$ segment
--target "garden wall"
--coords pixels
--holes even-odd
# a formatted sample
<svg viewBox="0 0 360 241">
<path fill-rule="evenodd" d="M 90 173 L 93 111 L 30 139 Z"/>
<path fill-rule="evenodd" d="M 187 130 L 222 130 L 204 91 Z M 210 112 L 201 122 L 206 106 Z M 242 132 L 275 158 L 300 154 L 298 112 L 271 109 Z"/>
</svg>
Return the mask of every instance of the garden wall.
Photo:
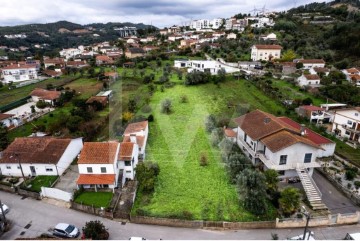
<svg viewBox="0 0 360 241">
<path fill-rule="evenodd" d="M 113 219 L 113 212 L 109 212 L 104 209 L 96 208 L 92 206 L 89 206 L 81 204 L 76 203 L 72 201 L 69 203 L 71 204 L 70 208 L 75 210 L 84 212 L 95 215 L 100 216 L 106 218 Z"/>
<path fill-rule="evenodd" d="M 15 193 L 16 191 L 16 187 L 12 187 L 7 185 L 1 184 L 0 185 L 0 190 L 12 193 Z"/>
<path fill-rule="evenodd" d="M 19 188 L 18 187 L 17 192 L 20 196 L 21 195 L 33 198 L 39 200 L 41 200 L 40 193 L 29 191 Z"/>
<path fill-rule="evenodd" d="M 72 200 L 73 194 L 71 193 L 66 192 L 56 188 L 53 188 L 41 187 L 41 196 L 44 197 L 52 198 L 62 200 L 67 202 L 71 202 L 69 201 Z"/>
<path fill-rule="evenodd" d="M 140 216 L 130 216 L 130 220 L 132 223 L 143 224 L 157 225 L 164 226 L 178 227 L 191 228 L 196 228 L 198 229 L 203 228 L 203 221 L 194 221 L 175 219 L 159 218 Z"/>
</svg>

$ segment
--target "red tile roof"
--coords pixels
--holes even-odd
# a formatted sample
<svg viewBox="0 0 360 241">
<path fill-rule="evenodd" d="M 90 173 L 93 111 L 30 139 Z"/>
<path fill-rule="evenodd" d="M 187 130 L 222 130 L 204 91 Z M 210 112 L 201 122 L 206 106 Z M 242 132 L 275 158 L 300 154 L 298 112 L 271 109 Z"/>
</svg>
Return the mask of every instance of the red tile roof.
<svg viewBox="0 0 360 241">
<path fill-rule="evenodd" d="M 78 161 L 78 164 L 112 164 L 117 160 L 116 155 L 117 149 L 119 145 L 119 143 L 113 142 L 85 142 Z"/>
<path fill-rule="evenodd" d="M 71 141 L 71 139 L 60 139 L 49 137 L 21 137 L 15 139 L 3 152 L 2 158 L 0 159 L 0 163 L 16 163 L 19 161 L 22 163 L 34 163 L 53 164 L 57 164 L 60 159 Z"/>
<path fill-rule="evenodd" d="M 142 136 L 137 135 L 136 138 L 136 144 L 140 145 L 138 146 L 141 147 L 144 145 L 145 138 L 146 137 Z M 131 139 L 129 135 L 128 136 L 124 136 L 123 142 L 131 142 Z"/>
<path fill-rule="evenodd" d="M 3 120 L 10 118 L 11 117 L 15 115 L 12 114 L 8 114 L 0 113 L 0 121 Z"/>
<path fill-rule="evenodd" d="M 224 130 L 225 136 L 230 137 L 236 137 L 237 134 L 236 133 L 233 129 L 227 128 L 225 129 Z"/>
<path fill-rule="evenodd" d="M 123 142 L 121 143 L 120 144 L 120 150 L 118 156 L 118 160 L 131 160 L 133 156 L 132 157 L 134 146 L 135 144 L 131 142 Z"/>
<path fill-rule="evenodd" d="M 78 179 L 77 182 L 78 185 L 86 185 L 105 184 L 115 184 L 115 179 L 116 175 L 114 174 L 80 174 Z"/>
<path fill-rule="evenodd" d="M 304 75 L 304 77 L 308 80 L 320 80 L 320 77 L 316 74 L 310 74 L 308 75 Z"/>
<path fill-rule="evenodd" d="M 12 64 L 14 65 L 9 65 L 5 67 L 1 68 L 4 69 L 29 69 L 36 68 L 36 64 L 26 64 L 22 65 L 18 64 Z"/>
<path fill-rule="evenodd" d="M 320 73 L 324 73 L 329 72 L 329 69 L 328 68 L 318 67 L 317 67 L 312 68 L 316 71 L 314 72 Z"/>
<path fill-rule="evenodd" d="M 251 112 L 234 119 L 234 120 L 243 131 L 254 140 L 258 140 L 274 133 L 285 129 L 291 131 L 299 133 L 297 130 L 283 122 L 279 121 L 276 117 L 268 113 L 258 110 L 256 110 Z"/>
<path fill-rule="evenodd" d="M 130 123 L 125 130 L 124 134 L 127 135 L 131 134 L 132 133 L 141 132 L 139 131 L 145 130 L 148 125 L 148 121 L 141 121 L 143 122 Z"/>
<path fill-rule="evenodd" d="M 100 103 L 104 106 L 106 106 L 108 101 L 108 98 L 105 96 L 93 96 L 89 98 L 86 102 L 86 104 L 90 104 L 96 101 Z"/>
<path fill-rule="evenodd" d="M 105 55 L 98 55 L 100 56 L 96 56 L 96 60 L 105 61 L 112 61 L 111 58 Z"/>
<path fill-rule="evenodd" d="M 360 70 L 359 70 L 356 68 L 349 68 L 351 69 L 346 69 L 347 72 L 351 74 L 355 74 L 360 72 Z"/>
<path fill-rule="evenodd" d="M 39 99 L 48 100 L 54 100 L 59 98 L 61 94 L 61 92 L 59 91 L 53 91 L 37 88 L 30 93 L 31 96 L 35 96 L 41 98 Z"/>
<path fill-rule="evenodd" d="M 332 141 L 315 132 L 308 128 L 305 128 L 307 134 L 304 136 L 305 138 L 310 140 L 316 144 L 320 145 L 323 144 L 329 144 L 333 143 Z M 300 131 L 301 127 L 302 126 L 298 123 L 287 117 L 279 117 L 280 120 L 295 128 Z"/>
<path fill-rule="evenodd" d="M 283 48 L 279 45 L 256 45 L 254 46 L 258 49 L 281 49 Z"/>
</svg>

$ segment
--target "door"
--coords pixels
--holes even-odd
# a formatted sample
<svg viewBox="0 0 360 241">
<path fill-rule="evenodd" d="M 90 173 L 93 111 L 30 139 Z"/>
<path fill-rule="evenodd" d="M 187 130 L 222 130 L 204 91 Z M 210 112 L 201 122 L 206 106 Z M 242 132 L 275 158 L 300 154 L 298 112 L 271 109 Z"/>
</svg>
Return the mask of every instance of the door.
<svg viewBox="0 0 360 241">
<path fill-rule="evenodd" d="M 31 174 L 31 176 L 36 176 L 36 171 L 34 166 L 30 166 Z"/>
</svg>

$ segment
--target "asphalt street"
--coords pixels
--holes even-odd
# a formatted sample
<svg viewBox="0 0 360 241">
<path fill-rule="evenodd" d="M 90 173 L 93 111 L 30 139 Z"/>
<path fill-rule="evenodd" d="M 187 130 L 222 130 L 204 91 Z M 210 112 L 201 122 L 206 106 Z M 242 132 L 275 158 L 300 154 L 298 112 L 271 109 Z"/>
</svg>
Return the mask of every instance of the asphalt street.
<svg viewBox="0 0 360 241">
<path fill-rule="evenodd" d="M 57 206 L 41 201 L 34 200 L 29 198 L 23 198 L 21 196 L 0 191 L 0 200 L 10 207 L 10 211 L 6 217 L 11 220 L 13 224 L 12 229 L 8 232 L 4 233 L 0 238 L 4 240 L 10 240 L 18 238 L 34 238 L 43 233 L 48 233 L 57 223 L 62 222 L 73 224 L 80 228 L 84 226 L 87 221 L 96 220 L 101 220 L 108 229 L 110 235 L 109 239 L 126 240 L 133 236 L 138 236 L 153 240 L 157 240 L 161 239 L 166 240 L 222 240 L 271 240 L 271 233 L 277 233 L 280 239 L 284 239 L 302 234 L 303 229 L 261 229 L 221 231 L 198 229 L 177 228 L 160 226 L 132 224 L 130 223 L 121 223 L 111 220 L 98 217 L 66 208 Z M 317 228 L 310 229 L 315 233 L 316 239 L 343 239 L 348 231 L 349 233 L 360 232 L 360 224 L 355 225 Z"/>
</svg>

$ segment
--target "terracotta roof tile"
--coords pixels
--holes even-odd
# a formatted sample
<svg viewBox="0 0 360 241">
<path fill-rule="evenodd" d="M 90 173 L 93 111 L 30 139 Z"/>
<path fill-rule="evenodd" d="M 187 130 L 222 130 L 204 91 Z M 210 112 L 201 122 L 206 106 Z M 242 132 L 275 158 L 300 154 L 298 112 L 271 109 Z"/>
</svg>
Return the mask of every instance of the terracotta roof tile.
<svg viewBox="0 0 360 241">
<path fill-rule="evenodd" d="M 297 62 L 299 62 L 305 64 L 309 64 L 316 63 L 325 64 L 325 61 L 322 59 L 302 59 Z"/>
<path fill-rule="evenodd" d="M 131 160 L 132 158 L 133 151 L 134 147 L 135 144 L 131 142 L 123 142 L 121 143 L 120 144 L 120 150 L 118 156 L 118 160 Z"/>
<path fill-rule="evenodd" d="M 40 99 L 49 100 L 54 100 L 59 98 L 61 94 L 61 92 L 59 91 L 53 91 L 37 88 L 36 88 L 29 94 L 32 96 L 36 96 L 40 98 Z"/>
<path fill-rule="evenodd" d="M 320 147 L 311 141 L 299 135 L 294 134 L 285 130 L 281 131 L 273 134 L 266 137 L 261 140 L 266 146 L 268 148 L 274 153 L 285 148 L 295 144 L 297 143 L 301 143 L 306 144 L 318 149 L 322 149 Z"/>
<path fill-rule="evenodd" d="M 320 145 L 323 144 L 328 144 L 335 143 L 330 140 L 315 132 L 308 128 L 305 128 L 305 130 L 307 134 L 303 136 L 304 138 L 308 139 L 316 144 Z M 300 131 L 301 127 L 301 125 L 293 120 L 289 118 L 285 117 L 279 117 L 280 120 L 292 126 Z"/>
<path fill-rule="evenodd" d="M 107 104 L 108 100 L 106 96 L 93 96 L 89 98 L 86 102 L 86 104 L 90 104 L 96 101 L 104 105 L 105 106 Z"/>
<path fill-rule="evenodd" d="M 320 80 L 320 77 L 316 74 L 310 74 L 308 75 L 304 75 L 304 77 L 308 80 Z"/>
<path fill-rule="evenodd" d="M 127 135 L 131 134 L 132 133 L 141 132 L 139 131 L 145 130 L 148 125 L 148 121 L 141 121 L 143 122 L 130 123 L 125 130 L 124 134 Z"/>
<path fill-rule="evenodd" d="M 78 164 L 110 164 L 114 163 L 117 159 L 116 156 L 119 143 L 113 142 L 85 142 L 78 161 Z"/>
<path fill-rule="evenodd" d="M 237 134 L 233 129 L 227 128 L 225 129 L 224 130 L 225 136 L 230 137 L 236 137 L 237 135 Z"/>
<path fill-rule="evenodd" d="M 242 130 L 244 130 L 247 134 L 249 136 L 254 140 L 258 140 L 279 131 L 286 129 L 290 131 L 297 132 L 297 130 L 290 126 L 284 123 L 279 120 L 274 116 L 268 113 L 258 110 L 256 110 L 239 117 L 234 119 L 234 120 Z"/>
<path fill-rule="evenodd" d="M 309 105 L 306 105 L 298 107 L 305 110 L 314 111 L 323 111 L 326 109 L 316 106 Z"/>
<path fill-rule="evenodd" d="M 16 138 L 3 152 L 2 158 L 0 159 L 0 163 L 16 163 L 19 161 L 22 163 L 42 163 L 57 164 L 66 149 L 70 143 L 72 139 L 60 139 L 49 137 L 23 137 L 19 138 Z"/>
<path fill-rule="evenodd" d="M 14 65 L 9 65 L 5 67 L 1 68 L 4 69 L 6 70 L 7 69 L 31 69 L 36 68 L 36 64 L 23 64 L 25 65 L 17 64 L 12 64 Z"/>
<path fill-rule="evenodd" d="M 279 45 L 256 45 L 254 46 L 258 49 L 281 49 L 283 48 Z"/>
<path fill-rule="evenodd" d="M 136 144 L 137 144 L 141 147 L 144 145 L 145 137 L 143 136 L 136 135 Z M 124 136 L 123 142 L 131 142 L 131 139 L 129 135 L 128 136 Z"/>
<path fill-rule="evenodd" d="M 80 174 L 78 180 L 77 179 L 77 184 L 82 185 L 102 184 L 106 184 L 110 185 L 115 183 L 115 179 L 116 175 L 114 174 Z"/>
<path fill-rule="evenodd" d="M 11 117 L 15 115 L 12 114 L 8 114 L 0 113 L 0 121 L 3 120 L 10 118 Z"/>
<path fill-rule="evenodd" d="M 324 73 L 329 72 L 329 69 L 328 68 L 318 67 L 317 67 L 312 68 L 316 71 L 314 72 L 320 73 Z"/>
</svg>

